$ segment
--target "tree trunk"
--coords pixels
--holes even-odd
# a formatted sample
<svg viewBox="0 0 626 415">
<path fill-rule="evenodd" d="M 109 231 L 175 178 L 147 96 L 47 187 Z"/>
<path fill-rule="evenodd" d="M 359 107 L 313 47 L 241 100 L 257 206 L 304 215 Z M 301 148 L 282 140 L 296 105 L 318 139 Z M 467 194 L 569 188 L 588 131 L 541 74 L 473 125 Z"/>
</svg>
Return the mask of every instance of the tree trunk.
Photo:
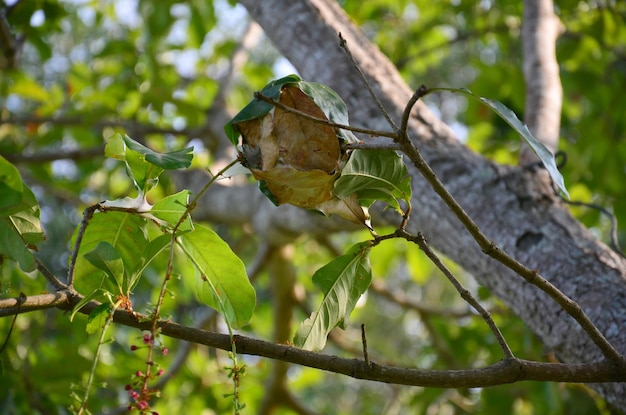
<svg viewBox="0 0 626 415">
<path fill-rule="evenodd" d="M 458 142 L 451 130 L 419 102 L 410 123 L 410 134 L 416 145 L 451 192 L 489 238 L 515 258 L 542 275 L 580 305 L 595 324 L 621 353 L 626 352 L 626 330 L 621 330 L 626 320 L 626 262 L 596 238 L 570 215 L 553 191 L 546 172 L 498 165 L 474 153 Z M 347 102 L 352 125 L 378 129 L 390 129 L 350 63 L 338 45 L 338 32 L 342 35 L 376 93 L 394 119 L 398 120 L 412 92 L 386 57 L 358 30 L 333 0 L 290 1 L 282 0 L 240 0 L 254 20 L 258 22 L 278 48 L 298 70 L 304 79 L 328 84 Z M 424 234 L 432 245 L 473 274 L 477 280 L 510 306 L 557 356 L 566 362 L 603 360 L 601 353 L 582 331 L 579 325 L 546 295 L 514 273 L 483 253 L 465 229 L 420 176 L 416 168 L 408 165 L 413 182 L 413 214 L 407 230 Z M 622 383 L 592 384 L 615 407 L 626 412 L 626 384 Z M 277 223 L 294 232 L 303 231 L 295 221 L 292 229 L 285 219 L 285 214 L 304 215 L 295 209 L 282 207 L 263 212 L 265 229 Z M 398 220 L 390 209 L 373 220 Z M 237 197 L 234 189 L 221 189 L 223 197 Z M 207 206 L 203 213 L 217 215 L 218 206 Z M 261 212 L 263 206 L 247 202 Z"/>
</svg>

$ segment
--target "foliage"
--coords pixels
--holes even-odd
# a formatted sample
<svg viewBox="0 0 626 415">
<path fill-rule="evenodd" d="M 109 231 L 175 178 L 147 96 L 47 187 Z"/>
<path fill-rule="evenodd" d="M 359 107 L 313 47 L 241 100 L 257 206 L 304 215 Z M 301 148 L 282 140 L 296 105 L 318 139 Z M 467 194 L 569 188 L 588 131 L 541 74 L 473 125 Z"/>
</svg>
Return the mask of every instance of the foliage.
<svg viewBox="0 0 626 415">
<path fill-rule="evenodd" d="M 278 100 L 283 87 L 294 86 L 321 109 L 313 114 L 339 124 L 349 124 L 344 104 L 332 91 L 292 75 L 263 86 L 276 76 L 278 55 L 261 42 L 235 77 L 223 75 L 243 33 L 242 10 L 223 1 L 159 2 L 140 2 L 126 10 L 123 2 L 19 1 L 2 5 L 12 32 L 25 40 L 22 59 L 14 66 L 2 58 L 0 132 L 0 292 L 4 298 L 50 290 L 35 271 L 39 260 L 59 276 L 67 275 L 77 237 L 82 236 L 71 276 L 79 293 L 106 303 L 88 318 L 77 313 L 65 316 L 56 310 L 20 315 L 0 362 L 0 412 L 62 414 L 73 404 L 71 390 L 83 397 L 85 380 L 100 349 L 89 406 L 96 412 L 111 412 L 132 402 L 123 385 L 138 386 L 145 379 L 155 384 L 165 378 L 144 374 L 148 351 L 162 350 L 151 357 L 153 365 L 172 372 L 153 408 L 161 413 L 212 411 L 231 414 L 232 377 L 247 364 L 246 375 L 236 391 L 252 413 L 263 405 L 264 385 L 275 371 L 270 362 L 245 356 L 240 364 L 227 354 L 184 345 L 151 333 L 114 326 L 102 331 L 111 308 L 123 304 L 149 316 L 161 300 L 160 316 L 184 324 L 239 331 L 270 339 L 276 319 L 272 309 L 272 275 L 267 268 L 248 277 L 244 264 L 252 264 L 263 247 L 249 228 L 191 220 L 197 191 L 177 189 L 174 170 L 209 166 L 222 157 L 238 157 L 223 148 L 207 114 L 215 108 L 245 108 L 225 128 L 231 144 L 240 145 L 236 121 L 256 120 L 276 110 L 273 104 L 257 99 L 245 106 L 254 91 Z M 484 322 L 476 317 L 421 253 L 395 238 L 370 247 L 371 231 L 365 228 L 360 232 L 330 236 L 324 240 L 302 236 L 291 260 L 298 276 L 296 286 L 309 294 L 299 302 L 300 329 L 289 328 L 298 346 L 361 358 L 361 334 L 355 321 L 366 326 L 370 358 L 406 366 L 435 369 L 476 367 L 494 362 L 500 352 Z M 521 113 L 523 100 L 519 46 L 520 2 L 476 3 L 461 1 L 442 6 L 433 2 L 376 0 L 365 2 L 347 0 L 340 3 L 394 61 L 410 84 L 466 86 Z M 573 199 L 580 197 L 613 207 L 620 220 L 625 221 L 623 171 L 624 102 L 613 92 L 624 90 L 624 5 L 596 8 L 592 2 L 563 2 L 558 9 L 566 29 L 558 47 L 565 93 L 563 134 L 569 161 L 564 170 Z M 603 413 L 605 404 L 585 389 L 537 382 L 475 390 L 440 390 L 364 383 L 295 366 L 289 376 L 290 393 L 312 410 L 322 413 Z M 331 198 L 306 206 L 331 215 L 339 208 L 322 204 L 337 197 L 354 213 L 380 199 L 404 216 L 411 189 L 402 158 L 394 151 L 344 153 L 340 144 L 354 140 L 349 130 L 332 128 L 328 138 L 335 141 L 332 168 L 322 172 Z M 467 133 L 467 145 L 502 162 L 514 162 L 515 132 L 475 101 L 439 93 L 428 98 L 450 124 Z M 516 354 L 541 360 L 543 348 L 518 319 L 453 264 L 449 264 L 462 282 L 488 306 Z M 606 235 L 608 224 L 592 211 L 577 211 L 586 224 Z M 81 235 L 81 214 L 98 202 L 98 206 Z M 265 185 L 266 195 L 279 202 L 276 187 Z M 2 318 L 0 332 L 7 333 L 12 319 Z M 168 349 L 186 364 L 178 367 Z M 269 184 L 266 171 L 254 175 Z"/>
</svg>

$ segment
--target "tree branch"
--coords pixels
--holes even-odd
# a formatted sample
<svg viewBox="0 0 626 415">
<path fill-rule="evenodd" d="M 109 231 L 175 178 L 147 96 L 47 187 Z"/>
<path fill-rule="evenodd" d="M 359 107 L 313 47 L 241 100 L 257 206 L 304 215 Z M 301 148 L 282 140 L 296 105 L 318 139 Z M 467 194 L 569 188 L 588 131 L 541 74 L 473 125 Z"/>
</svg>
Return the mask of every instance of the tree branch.
<svg viewBox="0 0 626 415">
<path fill-rule="evenodd" d="M 505 359 L 487 367 L 481 368 L 457 370 L 428 370 L 405 368 L 377 364 L 371 361 L 369 366 L 362 359 L 348 359 L 312 352 L 287 345 L 260 340 L 240 335 L 234 335 L 238 353 L 259 356 L 345 375 L 355 378 L 397 384 L 432 387 L 451 388 L 485 387 L 520 381 L 584 382 L 585 383 L 626 381 L 626 371 L 605 360 L 599 362 L 570 364 L 534 362 L 515 358 Z M 156 323 L 162 335 L 228 351 L 232 348 L 230 336 L 185 326 L 166 320 L 160 320 Z M 29 297 L 20 306 L 37 303 L 39 308 L 57 307 L 64 310 L 70 310 L 81 298 L 66 292 L 41 296 Z M 117 309 L 113 317 L 115 323 L 143 330 L 150 330 L 153 322 L 135 313 Z M 92 301 L 78 311 L 83 314 L 88 314 L 100 304 Z M 0 301 L 0 307 L 7 306 L 11 309 L 16 303 L 17 299 L 6 299 Z"/>
<path fill-rule="evenodd" d="M 34 311 L 47 309 L 57 307 L 63 307 L 70 303 L 70 297 L 67 291 L 59 291 L 54 293 L 44 294 L 32 296 L 28 296 L 23 302 L 20 302 L 20 298 L 12 298 L 0 299 L 0 317 L 2 317 Z"/>
<path fill-rule="evenodd" d="M 495 164 L 472 152 L 456 140 L 452 132 L 423 105 L 418 103 L 408 124 L 410 136 L 449 191 L 490 240 L 530 270 L 540 270 L 542 275 L 585 310 L 592 322 L 622 354 L 626 349 L 626 332 L 617 328 L 626 325 L 626 263 L 573 219 L 555 196 L 546 174 Z M 314 0 L 297 2 L 240 0 L 282 53 L 295 65 L 303 78 L 326 84 L 337 92 L 348 105 L 351 123 L 378 130 L 387 129 L 387 123 L 354 72 L 350 61 L 336 44 L 337 32 L 342 34 L 376 94 L 394 119 L 399 119 L 412 93 L 393 66 L 354 25 L 333 0 Z M 420 231 L 427 236 L 432 246 L 465 268 L 483 285 L 509 305 L 560 359 L 572 362 L 602 360 L 602 356 L 577 323 L 544 293 L 484 254 L 455 216 L 435 194 L 414 166 L 408 165 L 413 187 L 413 206 L 419 206 L 407 226 L 407 231 L 414 234 Z M 626 383 L 606 383 L 592 386 L 614 405 L 626 410 Z M 387 211 L 373 216 L 373 221 L 395 220 L 393 212 Z M 261 214 L 268 223 L 284 212 L 279 209 Z M 213 211 L 211 216 L 218 218 L 221 212 Z"/>
</svg>

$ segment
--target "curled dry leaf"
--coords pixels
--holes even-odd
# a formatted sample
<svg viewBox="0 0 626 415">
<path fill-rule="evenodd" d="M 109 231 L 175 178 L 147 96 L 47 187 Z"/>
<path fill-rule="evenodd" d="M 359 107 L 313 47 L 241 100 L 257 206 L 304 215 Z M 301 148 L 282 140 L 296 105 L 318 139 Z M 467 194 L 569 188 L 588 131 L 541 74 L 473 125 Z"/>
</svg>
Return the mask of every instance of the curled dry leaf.
<svg viewBox="0 0 626 415">
<path fill-rule="evenodd" d="M 259 117 L 239 122 L 233 124 L 242 137 L 243 152 L 247 166 L 257 180 L 261 180 L 265 183 L 264 187 L 271 195 L 270 199 L 279 205 L 287 203 L 304 208 L 317 210 L 327 215 L 335 214 L 357 223 L 364 223 L 368 218 L 365 212 L 359 205 L 356 196 L 339 200 L 334 193 L 334 182 L 339 176 L 348 155 L 341 151 L 341 138 L 333 127 L 311 120 L 279 107 L 275 108 Z M 283 105 L 322 120 L 329 120 L 319 105 L 296 84 L 288 84 L 282 87 L 278 100 Z"/>
<path fill-rule="evenodd" d="M 339 138 L 332 127 L 305 118 L 280 108 L 276 108 L 262 117 L 239 123 L 235 125 L 243 137 L 243 143 L 244 155 L 251 169 L 268 171 L 278 166 L 290 166 L 300 171 L 321 170 L 331 175 L 336 170 L 341 154 Z M 289 85 L 283 88 L 280 94 L 279 102 L 284 105 L 323 120 L 327 121 L 327 117 L 315 102 L 297 87 Z"/>
</svg>

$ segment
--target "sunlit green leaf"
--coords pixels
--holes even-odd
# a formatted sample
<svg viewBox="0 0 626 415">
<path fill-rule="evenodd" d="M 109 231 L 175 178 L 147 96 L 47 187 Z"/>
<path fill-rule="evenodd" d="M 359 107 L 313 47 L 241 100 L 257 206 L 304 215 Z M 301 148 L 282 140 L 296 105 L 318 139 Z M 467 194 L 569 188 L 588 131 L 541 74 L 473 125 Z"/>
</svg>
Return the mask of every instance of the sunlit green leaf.
<svg viewBox="0 0 626 415">
<path fill-rule="evenodd" d="M 6 209 L 15 205 L 21 201 L 22 197 L 23 182 L 17 168 L 7 161 L 4 157 L 0 156 L 0 214 L 10 214 Z"/>
<path fill-rule="evenodd" d="M 158 184 L 158 179 L 164 170 L 176 169 L 189 167 L 193 158 L 193 147 L 167 153 L 158 153 L 142 145 L 126 135 L 114 134 L 106 140 L 105 153 L 106 157 L 117 159 L 125 162 L 127 173 L 134 182 L 136 187 L 142 195 L 146 193 Z"/>
<path fill-rule="evenodd" d="M 94 301 L 101 300 L 107 298 L 108 291 L 102 288 L 98 288 L 83 297 L 74 307 L 70 316 L 70 321 L 73 321 L 74 317 L 80 310 L 83 307 L 90 302 L 96 300 Z"/>
<path fill-rule="evenodd" d="M 166 153 L 158 153 L 148 148 L 137 142 L 125 134 L 123 137 L 124 141 L 129 148 L 143 155 L 146 161 L 166 170 L 171 170 L 189 167 L 193 158 L 193 147 L 190 147 Z"/>
<path fill-rule="evenodd" d="M 245 268 L 241 260 L 231 249 L 215 232 L 208 228 L 197 224 L 194 230 L 181 236 L 182 245 L 187 256 L 193 264 L 197 272 L 196 281 L 197 291 L 201 300 L 223 314 L 228 323 L 234 327 L 240 327 L 246 324 L 252 315 L 256 302 L 256 294 L 247 276 Z"/>
<path fill-rule="evenodd" d="M 141 256 L 141 262 L 139 267 L 135 269 L 130 278 L 128 286 L 129 293 L 131 292 L 139 281 L 145 269 L 172 241 L 172 236 L 165 234 L 151 240 L 146 246 Z"/>
<path fill-rule="evenodd" d="M 89 222 L 80 247 L 74 273 L 75 287 L 80 293 L 87 293 L 101 287 L 102 280 L 101 276 L 102 272 L 84 257 L 84 254 L 94 249 L 101 242 L 106 242 L 115 248 L 124 263 L 124 268 L 128 274 L 132 275 L 141 264 L 143 252 L 148 242 L 145 232 L 146 219 L 136 215 L 120 212 L 108 212 L 106 213 L 96 213 Z M 104 285 L 113 292 L 118 289 L 115 285 Z M 71 242 L 73 248 L 79 227 L 77 228 Z"/>
<path fill-rule="evenodd" d="M 84 258 L 97 268 L 105 272 L 108 278 L 117 285 L 120 294 L 125 294 L 127 291 L 126 283 L 124 277 L 124 265 L 120 255 L 114 247 L 109 243 L 105 241 L 101 241 L 94 249 L 84 254 Z"/>
<path fill-rule="evenodd" d="M 150 213 L 159 219 L 163 220 L 169 224 L 172 227 L 176 225 L 187 211 L 187 207 L 191 192 L 187 190 L 184 190 L 180 192 L 166 197 L 156 202 L 150 211 Z M 188 214 L 183 223 L 178 228 L 179 231 L 183 231 L 190 230 L 192 227 L 191 219 Z"/>
<path fill-rule="evenodd" d="M 23 271 L 31 271 L 35 269 L 35 261 L 33 255 L 28 248 L 35 249 L 37 244 L 43 241 L 44 237 L 39 217 L 40 213 L 39 206 L 32 191 L 24 185 L 17 169 L 5 159 L 0 156 L 0 256 L 16 261 Z"/>
<path fill-rule="evenodd" d="M 41 83 L 22 72 L 14 73 L 13 82 L 9 91 L 9 92 L 20 96 L 24 98 L 40 102 L 45 102 L 48 98 L 48 93 Z"/>
<path fill-rule="evenodd" d="M 402 214 L 402 210 L 399 201 L 403 200 L 409 203 L 411 195 L 410 177 L 400 155 L 396 152 L 391 150 L 378 151 L 354 150 L 351 156 L 334 185 L 335 194 L 340 198 L 344 198 L 356 192 L 361 205 L 368 207 L 376 200 L 384 201 Z"/>
<path fill-rule="evenodd" d="M 107 319 L 111 312 L 111 305 L 108 303 L 103 303 L 96 307 L 89 315 L 86 327 L 86 333 L 91 334 L 101 331 Z"/>
<path fill-rule="evenodd" d="M 361 296 L 367 289 L 371 282 L 371 272 L 369 260 L 370 243 L 361 243 L 353 246 L 345 255 L 338 257 L 317 271 L 313 277 L 313 282 L 325 295 L 318 310 L 312 313 L 310 317 L 300 325 L 293 342 L 298 346 L 308 350 L 318 351 L 323 349 L 329 332 L 336 326 L 344 328 L 354 307 Z"/>
<path fill-rule="evenodd" d="M 126 136 L 122 136 L 119 134 L 115 134 L 108 138 L 104 153 L 108 157 L 123 161 L 125 162 L 127 174 L 133 181 L 135 186 L 142 196 L 158 184 L 158 178 L 163 171 L 161 167 L 147 161 L 146 156 L 140 152 L 133 149 L 127 145 L 127 141 L 133 141 Z"/>
<path fill-rule="evenodd" d="M 0 257 L 7 258 L 16 261 L 22 270 L 27 272 L 35 270 L 35 262 L 33 254 L 27 249 L 23 241 L 18 235 L 12 225 L 8 223 L 7 218 L 0 218 Z"/>
</svg>

